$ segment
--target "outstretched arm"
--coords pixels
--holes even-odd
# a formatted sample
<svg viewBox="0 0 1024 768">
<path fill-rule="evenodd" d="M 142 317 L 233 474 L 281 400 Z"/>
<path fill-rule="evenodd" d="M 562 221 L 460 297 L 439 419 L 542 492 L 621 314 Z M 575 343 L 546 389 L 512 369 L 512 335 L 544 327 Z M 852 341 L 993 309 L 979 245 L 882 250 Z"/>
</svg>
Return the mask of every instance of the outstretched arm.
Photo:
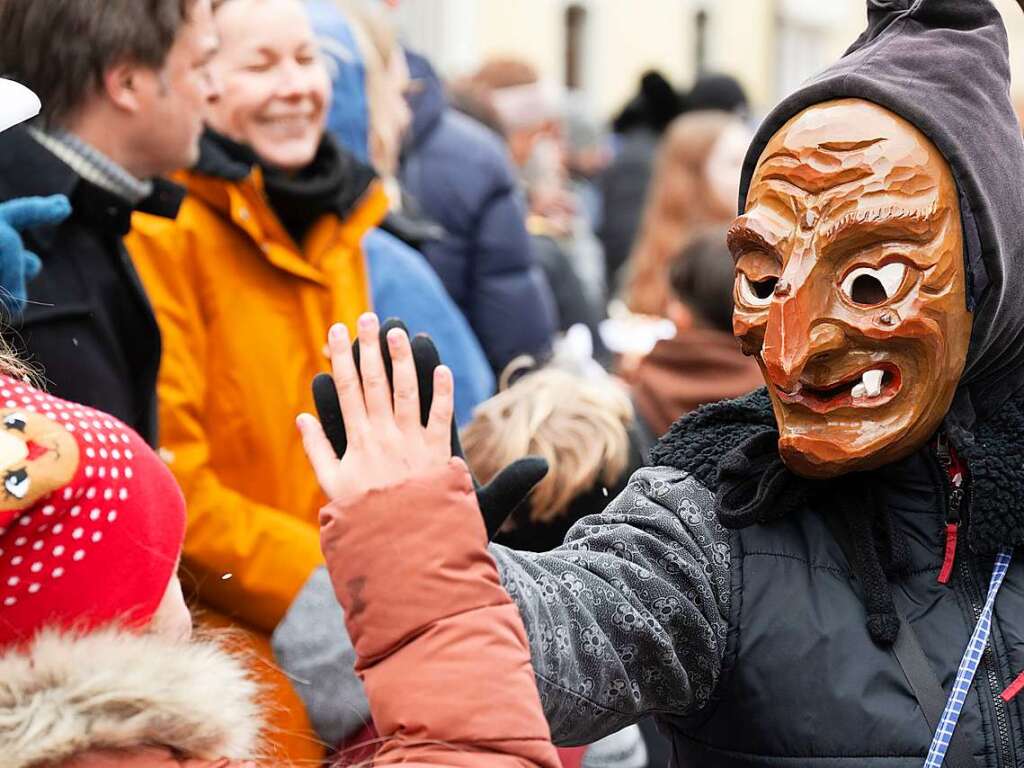
<svg viewBox="0 0 1024 768">
<path fill-rule="evenodd" d="M 585 744 L 623 728 L 648 713 L 691 714 L 706 705 L 718 680 L 725 644 L 730 591 L 728 534 L 715 520 L 712 495 L 701 484 L 678 470 L 653 468 L 639 470 L 623 493 L 601 514 L 581 520 L 570 532 L 564 545 L 551 553 L 533 554 L 492 546 L 503 583 L 517 605 L 529 637 L 538 686 L 555 742 L 561 744 Z"/>
<path fill-rule="evenodd" d="M 335 593 L 343 607 L 375 723 L 385 742 L 375 762 L 473 767 L 555 768 L 558 764 L 534 685 L 527 643 L 517 612 L 498 580 L 469 472 L 462 461 L 451 456 L 452 380 L 448 368 L 437 368 L 427 426 L 421 424 L 417 378 L 408 337 L 398 328 L 388 334 L 387 343 L 393 362 L 393 386 L 389 385 L 379 345 L 377 318 L 364 315 L 359 326 L 361 373 L 356 370 L 343 326 L 331 329 L 330 348 L 348 447 L 340 460 L 316 419 L 304 414 L 298 421 L 309 459 L 331 503 L 321 511 L 321 541 Z"/>
</svg>

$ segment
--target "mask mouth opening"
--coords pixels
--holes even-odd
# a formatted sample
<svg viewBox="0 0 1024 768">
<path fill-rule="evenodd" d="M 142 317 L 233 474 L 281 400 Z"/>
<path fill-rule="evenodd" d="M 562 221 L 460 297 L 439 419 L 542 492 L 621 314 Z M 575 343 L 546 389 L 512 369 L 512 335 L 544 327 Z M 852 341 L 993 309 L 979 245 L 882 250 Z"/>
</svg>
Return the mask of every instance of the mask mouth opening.
<svg viewBox="0 0 1024 768">
<path fill-rule="evenodd" d="M 776 386 L 775 390 L 780 400 L 784 403 L 804 408 L 814 413 L 823 414 L 845 408 L 876 408 L 889 402 L 899 393 L 902 385 L 902 376 L 898 367 L 891 363 L 878 363 L 830 384 L 814 385 L 801 381 L 795 389 L 788 392 Z"/>
</svg>

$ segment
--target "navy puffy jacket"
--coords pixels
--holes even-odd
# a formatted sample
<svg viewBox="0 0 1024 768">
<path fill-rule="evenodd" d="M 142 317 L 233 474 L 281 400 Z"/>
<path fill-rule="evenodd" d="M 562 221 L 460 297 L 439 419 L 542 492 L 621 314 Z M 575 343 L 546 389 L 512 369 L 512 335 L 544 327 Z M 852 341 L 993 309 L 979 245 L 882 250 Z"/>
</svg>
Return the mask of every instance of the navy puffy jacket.
<svg viewBox="0 0 1024 768">
<path fill-rule="evenodd" d="M 507 154 L 499 138 L 486 128 L 447 106 L 440 81 L 427 61 L 413 53 L 408 54 L 411 75 L 420 86 L 411 98 L 414 121 L 401 172 L 401 184 L 420 204 L 425 214 L 443 226 L 448 236 L 422 249 L 457 305 L 462 309 L 496 372 L 518 355 L 527 354 L 542 358 L 548 354 L 556 323 L 552 293 L 532 255 L 530 240 L 525 227 L 525 210 Z"/>
</svg>

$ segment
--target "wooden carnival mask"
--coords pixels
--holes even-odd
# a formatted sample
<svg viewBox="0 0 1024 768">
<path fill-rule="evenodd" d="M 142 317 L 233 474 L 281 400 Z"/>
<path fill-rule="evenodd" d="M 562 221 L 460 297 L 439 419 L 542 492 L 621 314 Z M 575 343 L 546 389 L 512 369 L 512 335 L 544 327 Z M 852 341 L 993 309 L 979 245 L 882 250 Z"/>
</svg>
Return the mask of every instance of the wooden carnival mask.
<svg viewBox="0 0 1024 768">
<path fill-rule="evenodd" d="M 951 168 L 933 144 L 913 125 L 884 108 L 862 100 L 846 99 L 816 105 L 795 116 L 773 137 L 762 154 L 749 189 L 746 211 L 733 223 L 728 240 L 736 265 L 734 331 L 746 353 L 757 357 L 769 391 L 779 429 L 781 457 L 791 470 L 806 477 L 823 478 L 879 467 L 909 455 L 937 431 L 952 402 L 966 359 L 973 320 L 967 308 L 963 239 L 957 191 Z"/>
</svg>

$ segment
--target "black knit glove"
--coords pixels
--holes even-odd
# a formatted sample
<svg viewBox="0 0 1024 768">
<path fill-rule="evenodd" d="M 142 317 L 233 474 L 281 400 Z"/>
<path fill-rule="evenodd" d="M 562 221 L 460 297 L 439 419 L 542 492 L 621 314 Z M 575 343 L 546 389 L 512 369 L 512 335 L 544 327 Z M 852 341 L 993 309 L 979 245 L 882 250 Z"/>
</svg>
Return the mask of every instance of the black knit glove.
<svg viewBox="0 0 1024 768">
<path fill-rule="evenodd" d="M 481 486 L 474 477 L 473 482 L 489 539 L 493 539 L 509 516 L 522 504 L 527 503 L 531 491 L 546 475 L 549 467 L 545 459 L 538 457 L 526 457 L 511 464 L 499 473 L 486 486 Z M 323 430 L 340 459 L 347 449 L 347 437 L 336 388 L 332 376 L 326 373 L 317 375 L 313 382 L 314 399 Z M 418 335 L 410 341 L 417 374 L 422 425 L 426 426 L 433 397 L 433 372 L 441 363 L 439 354 L 432 340 L 427 335 Z M 388 381 L 392 382 L 392 363 L 386 337 L 393 327 L 408 331 L 400 320 L 392 318 L 386 321 L 380 329 L 380 345 Z M 453 456 L 465 459 L 456 426 L 453 422 L 451 447 Z M 358 371 L 360 363 L 358 341 L 353 346 L 354 360 Z"/>
</svg>

